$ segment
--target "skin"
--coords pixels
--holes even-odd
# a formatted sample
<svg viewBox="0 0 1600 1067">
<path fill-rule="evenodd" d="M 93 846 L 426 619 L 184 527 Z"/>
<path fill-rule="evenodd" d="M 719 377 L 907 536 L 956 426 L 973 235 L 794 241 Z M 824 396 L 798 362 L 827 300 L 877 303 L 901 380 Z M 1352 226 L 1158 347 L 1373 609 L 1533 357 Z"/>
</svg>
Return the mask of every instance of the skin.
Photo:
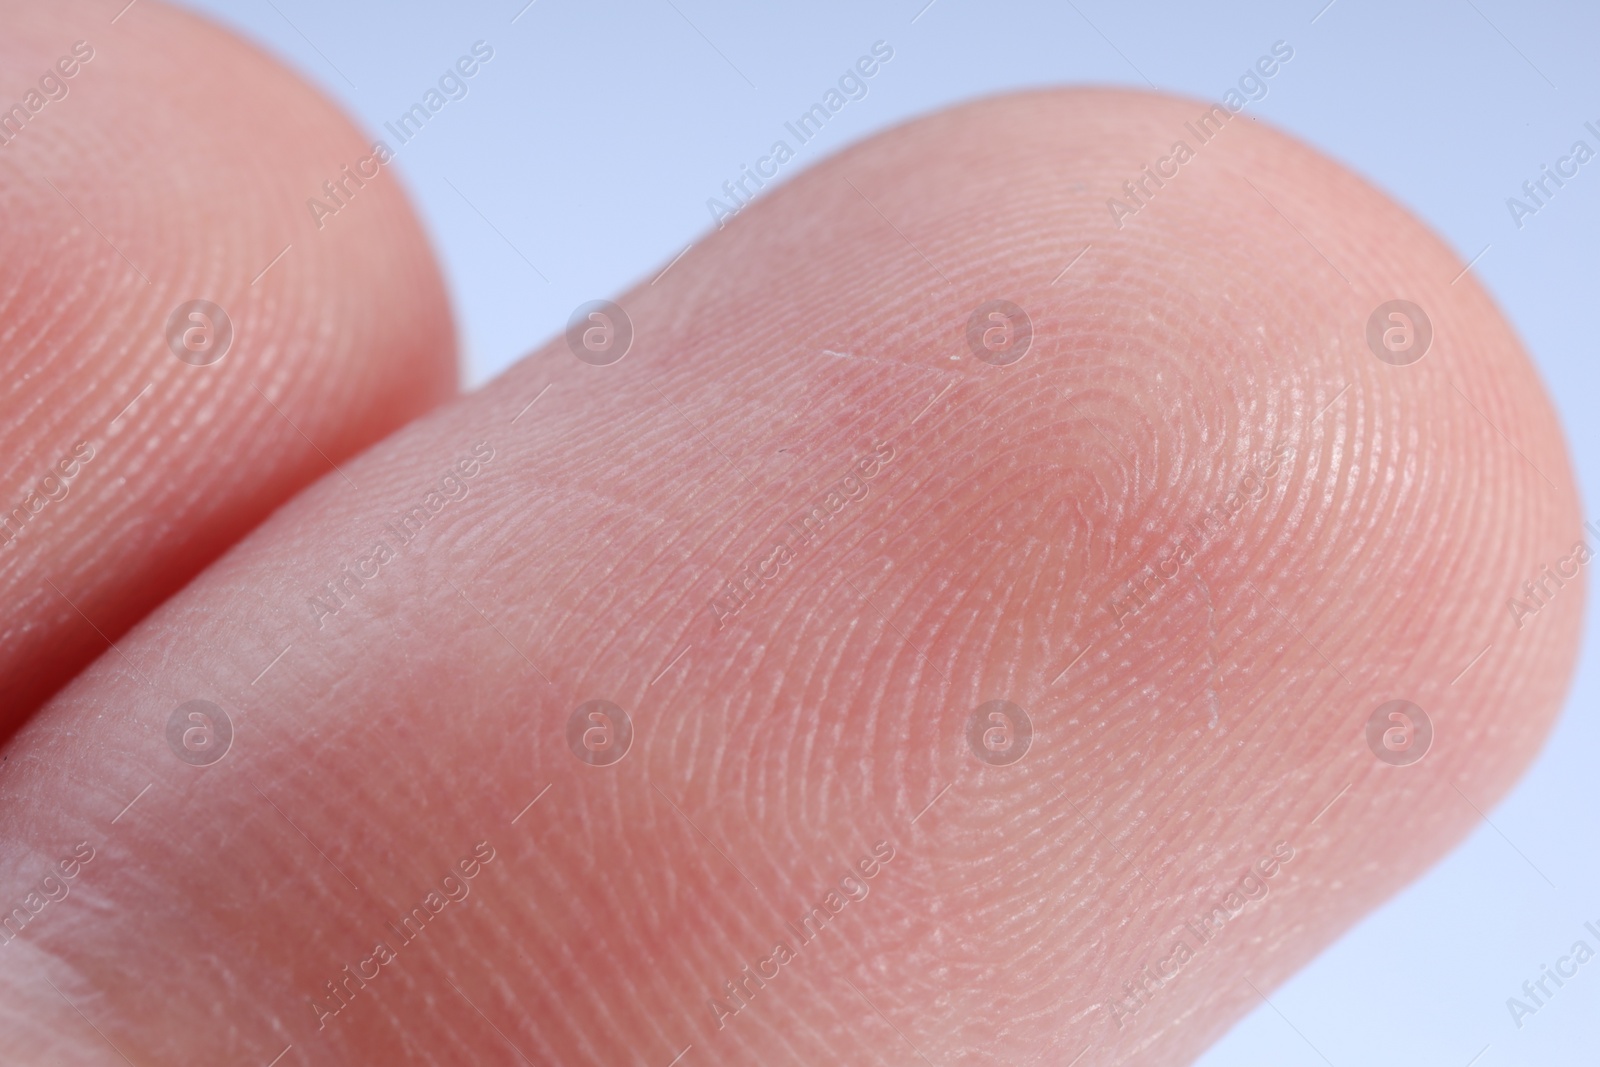
<svg viewBox="0 0 1600 1067">
<path fill-rule="evenodd" d="M 1446 247 L 1382 194 L 1297 142 L 1238 117 L 1119 229 L 1105 203 L 1203 110 L 1195 102 L 1113 91 L 1050 91 L 971 103 L 877 136 L 772 191 L 651 284 L 619 297 L 637 336 L 620 363 L 583 364 L 560 337 L 487 387 L 411 424 L 300 494 L 133 630 L 27 723 L 0 760 L 0 902 L 19 900 L 82 841 L 95 856 L 0 952 L 0 1031 L 22 1063 L 262 1062 L 353 1063 L 762 1063 L 1186 1063 L 1324 946 L 1458 843 L 1529 762 L 1558 710 L 1575 654 L 1584 580 L 1575 577 L 1518 626 L 1505 602 L 1581 537 L 1566 450 L 1536 375 L 1489 299 Z M 1428 355 L 1406 368 L 1378 361 L 1363 337 L 1372 309 L 1399 296 L 1425 307 L 1435 333 Z M 1025 307 L 1035 334 L 1027 355 L 1006 367 L 977 360 L 964 335 L 973 308 L 994 298 Z M 1401 697 L 1428 711 L 1436 736 L 1419 764 L 1381 763 L 1364 738 L 1374 708 Z M 965 740 L 975 707 L 1000 698 L 1028 711 L 1033 744 L 1009 767 L 981 763 Z M 627 710 L 634 739 L 620 763 L 590 766 L 568 746 L 568 720 L 594 698 Z M 165 738 L 175 707 L 200 698 L 224 709 L 235 736 L 220 762 L 186 764 Z M 774 537 L 871 453 L 866 487 L 780 562 Z M 1213 506 L 1223 511 L 1190 559 L 1167 565 L 1173 544 Z M 813 942 L 789 928 L 833 890 L 838 908 Z M 1182 925 L 1221 904 L 1226 914 L 1177 961 Z M 770 576 L 733 612 L 724 585 L 749 565 Z M 1131 582 L 1147 564 L 1171 571 L 1130 611 Z M 409 943 L 389 926 L 419 904 L 431 917 Z M 770 976 L 736 1002 L 724 987 L 747 967 Z M 1125 991 L 1147 966 L 1168 976 L 1138 1003 Z M 414 505 L 427 512 L 406 543 L 389 527 Z M 373 976 L 330 994 L 345 965 Z M 795 958 L 763 964 L 781 939 Z"/>
<path fill-rule="evenodd" d="M 396 182 L 373 183 L 318 231 L 304 202 L 371 149 L 352 124 L 305 84 L 254 49 L 191 16 L 154 4 L 110 22 L 122 4 L 4 4 L 0 98 L 8 108 L 53 70 L 66 95 L 45 104 L 0 150 L 0 363 L 0 509 L 24 508 L 0 536 L 0 737 L 8 736 L 29 712 L 296 491 L 409 420 L 454 395 L 453 327 L 436 264 Z M 219 304 L 232 319 L 233 341 L 219 362 L 197 367 L 175 358 L 165 338 L 168 317 L 178 305 L 198 297 Z M 93 55 L 63 80 L 53 66 L 80 40 Z"/>
</svg>

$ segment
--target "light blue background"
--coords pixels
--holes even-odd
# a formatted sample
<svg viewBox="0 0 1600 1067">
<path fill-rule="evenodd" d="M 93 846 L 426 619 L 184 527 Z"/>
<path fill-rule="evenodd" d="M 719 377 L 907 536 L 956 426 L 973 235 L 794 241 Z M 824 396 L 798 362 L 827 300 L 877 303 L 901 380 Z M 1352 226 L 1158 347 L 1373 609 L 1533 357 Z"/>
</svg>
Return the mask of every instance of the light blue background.
<svg viewBox="0 0 1600 1067">
<path fill-rule="evenodd" d="M 686 0 L 516 0 L 442 4 L 300 0 L 189 0 L 286 59 L 375 132 L 417 99 L 474 40 L 488 40 L 496 56 L 399 156 L 396 171 L 409 188 L 442 259 L 458 316 L 470 384 L 479 384 L 561 329 L 574 306 L 652 276 L 709 226 L 706 202 L 879 38 L 892 43 L 896 56 L 782 173 L 789 179 L 834 150 L 906 118 L 1005 88 L 1115 82 L 1217 99 L 1274 40 L 1287 39 L 1296 52 L 1250 113 L 1291 131 L 1389 190 L 1470 259 L 1486 247 L 1476 271 L 1526 341 L 1563 415 L 1587 502 L 1600 490 L 1600 429 L 1593 319 L 1600 287 L 1600 160 L 1589 165 L 1519 232 L 1504 201 L 1581 136 L 1585 118 L 1600 124 L 1600 7 L 1504 0 L 1351 0 L 1228 4 L 934 0 L 810 0 L 785 5 Z M 1600 787 L 1595 634 L 1590 629 L 1568 711 L 1534 770 L 1468 842 L 1416 885 L 1357 927 L 1238 1026 L 1201 1061 L 1207 1067 L 1443 1066 L 1489 1066 L 1600 1063 L 1600 959 L 1590 964 L 1518 1032 L 1504 1001 L 1600 918 Z M 1519 849 L 1560 888 L 1554 890 L 1518 856 Z"/>
</svg>

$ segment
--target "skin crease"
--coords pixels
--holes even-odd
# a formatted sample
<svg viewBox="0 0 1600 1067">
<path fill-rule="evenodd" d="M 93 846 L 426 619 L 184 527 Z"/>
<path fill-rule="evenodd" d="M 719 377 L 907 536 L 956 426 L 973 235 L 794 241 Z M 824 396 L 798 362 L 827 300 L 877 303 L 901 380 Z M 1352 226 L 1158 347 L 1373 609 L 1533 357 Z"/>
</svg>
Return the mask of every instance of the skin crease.
<svg viewBox="0 0 1600 1067">
<path fill-rule="evenodd" d="M 1514 337 L 1456 256 L 1381 193 L 1293 140 L 1238 117 L 1118 229 L 1105 200 L 1167 148 L 1202 105 L 1148 94 L 1081 90 L 1018 94 L 948 110 L 873 138 L 775 189 L 652 284 L 621 297 L 637 333 L 627 357 L 606 368 L 578 363 L 560 337 L 483 390 L 404 429 L 303 493 L 139 626 L 27 724 L 0 762 L 0 904 L 9 907 L 80 841 L 96 856 L 0 955 L 0 1032 L 18 1062 L 249 1062 L 364 1063 L 909 1063 L 1186 1063 L 1331 940 L 1441 857 L 1513 783 L 1549 730 L 1574 659 L 1584 591 L 1576 578 L 1518 628 L 1504 602 L 1580 539 L 1572 477 L 1551 408 Z M 763 567 L 778 530 L 875 451 L 868 485 L 733 615 L 709 604 L 745 566 Z M 1119 1026 L 1107 1006 L 1252 867 L 1278 857 L 1265 888 Z M 1378 362 L 1363 339 L 1372 308 L 1399 296 L 1425 307 L 1436 331 L 1428 356 L 1407 368 Z M 1408 768 L 1379 763 L 1363 738 L 1372 709 L 1397 697 L 1426 708 L 1437 732 L 1427 758 Z M 175 707 L 196 698 L 223 706 L 236 733 L 224 760 L 198 768 L 175 759 L 163 733 Z M 963 336 L 972 309 L 993 298 L 1028 309 L 1033 348 L 1006 368 L 976 361 Z M 1011 767 L 980 764 L 964 741 L 973 708 L 1010 699 L 1032 717 L 1033 747 Z M 621 763 L 587 767 L 567 747 L 568 717 L 592 698 L 626 708 L 635 736 Z M 1139 611 L 1116 618 L 1132 578 L 1214 505 L 1226 520 Z M 890 858 L 809 944 L 789 929 L 878 844 Z M 390 929 L 477 846 L 494 855 L 410 943 Z M 393 955 L 321 1028 L 312 1001 L 384 939 Z M 780 941 L 797 954 L 720 1022 L 710 1003 Z M 385 528 L 416 505 L 432 510 L 408 544 Z M 463 498 L 428 497 L 461 460 Z"/>
<path fill-rule="evenodd" d="M 0 150 L 0 511 L 24 510 L 0 537 L 0 738 L 141 618 L 300 488 L 454 392 L 453 325 L 432 254 L 396 182 L 372 182 L 319 232 L 304 203 L 343 167 L 367 155 L 371 145 L 325 100 L 272 60 L 202 20 L 156 4 L 143 4 L 110 23 L 122 5 L 74 2 L 1 4 L 0 104 L 19 103 L 79 40 L 93 57 L 75 66 L 64 97 L 46 103 Z M 164 335 L 169 314 L 195 297 L 221 304 L 233 322 L 233 343 L 219 363 L 193 367 L 173 357 Z M 62 487 L 57 464 L 73 472 Z"/>
</svg>

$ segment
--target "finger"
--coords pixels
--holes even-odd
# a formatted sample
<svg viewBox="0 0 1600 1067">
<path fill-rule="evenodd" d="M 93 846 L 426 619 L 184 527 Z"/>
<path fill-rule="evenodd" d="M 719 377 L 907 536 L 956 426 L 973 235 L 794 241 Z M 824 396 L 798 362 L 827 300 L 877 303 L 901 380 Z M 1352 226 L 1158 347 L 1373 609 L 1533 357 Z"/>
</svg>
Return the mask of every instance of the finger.
<svg viewBox="0 0 1600 1067">
<path fill-rule="evenodd" d="M 1336 935 L 1458 842 L 1527 762 L 1554 716 L 1573 657 L 1583 590 L 1573 577 L 1516 627 L 1503 601 L 1541 562 L 1575 558 L 1575 493 L 1547 399 L 1503 321 L 1451 254 L 1409 216 L 1356 178 L 1282 135 L 1233 118 L 1119 217 L 1106 202 L 1199 119 L 1191 102 L 1116 92 L 1046 92 L 964 106 L 880 136 L 787 184 L 621 303 L 636 335 L 622 360 L 623 317 L 604 309 L 487 389 L 412 426 L 349 466 L 358 489 L 324 482 L 284 509 L 81 678 L 18 738 L 3 769 L 11 894 L 80 844 L 96 850 L 65 901 L 31 917 L 0 972 L 18 1041 L 109 1041 L 134 1059 L 298 1056 L 306 1062 L 822 1063 L 1183 1063 Z M 1366 341 L 1373 309 L 1401 297 L 1424 309 L 1433 331 L 1421 361 L 1400 337 Z M 1431 751 L 1407 766 L 1421 717 L 1367 723 L 1391 699 L 1413 701 L 1432 721 Z"/>
<path fill-rule="evenodd" d="M 0 67 L 30 79 L 0 123 L 0 331 L 6 337 L 0 445 L 0 594 L 7 604 L 0 645 L 0 735 L 293 492 L 455 391 L 452 327 L 436 266 L 402 194 L 387 172 L 356 188 L 344 170 L 370 155 L 370 145 L 323 99 L 263 55 L 196 17 L 147 1 L 116 16 L 121 3 L 7 4 Z M 316 226 L 306 205 L 330 179 L 353 191 L 346 210 Z"/>
</svg>

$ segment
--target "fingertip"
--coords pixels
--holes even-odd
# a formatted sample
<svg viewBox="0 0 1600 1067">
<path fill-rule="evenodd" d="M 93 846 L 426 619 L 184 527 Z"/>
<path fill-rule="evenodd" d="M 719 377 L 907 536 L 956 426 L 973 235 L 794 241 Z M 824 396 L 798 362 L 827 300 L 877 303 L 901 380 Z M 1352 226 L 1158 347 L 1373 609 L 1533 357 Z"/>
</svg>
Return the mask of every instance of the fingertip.
<svg viewBox="0 0 1600 1067">
<path fill-rule="evenodd" d="M 256 49 L 198 16 L 150 0 L 128 7 L 75 1 L 43 8 L 16 4 L 0 52 L 0 66 L 28 73 L 33 83 L 1 123 L 0 324 L 6 335 L 4 402 L 17 415 L 0 428 L 1 592 L 10 606 L 0 653 L 0 689 L 11 725 L 295 491 L 457 391 L 453 321 L 432 252 L 389 162 L 374 166 L 374 145 L 316 91 Z M 337 201 L 337 214 L 323 216 L 308 205 Z"/>
</svg>

